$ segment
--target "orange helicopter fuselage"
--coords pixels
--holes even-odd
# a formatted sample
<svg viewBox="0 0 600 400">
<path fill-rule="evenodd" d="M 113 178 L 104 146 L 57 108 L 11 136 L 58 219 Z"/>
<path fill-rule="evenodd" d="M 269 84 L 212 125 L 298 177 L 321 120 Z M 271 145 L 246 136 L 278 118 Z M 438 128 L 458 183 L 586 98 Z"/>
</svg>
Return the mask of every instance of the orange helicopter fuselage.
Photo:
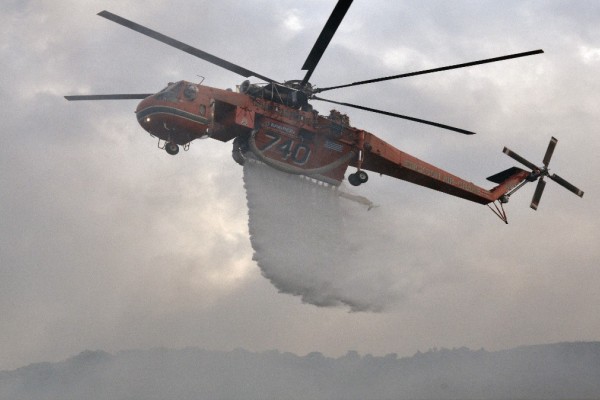
<svg viewBox="0 0 600 400">
<path fill-rule="evenodd" d="M 163 90 L 142 100 L 136 110 L 137 119 L 142 127 L 153 136 L 170 143 L 186 146 L 195 139 L 207 137 L 226 142 L 239 138 L 244 141 L 244 150 L 250 150 L 256 158 L 277 169 L 290 173 L 305 175 L 336 186 L 342 182 L 348 166 L 364 169 L 387 175 L 482 204 L 487 204 L 497 200 L 511 189 L 528 177 L 529 173 L 522 170 L 515 170 L 500 181 L 498 186 L 491 190 L 484 189 L 399 150 L 371 133 L 350 126 L 348 117 L 334 110 L 326 117 L 309 108 L 289 107 L 282 100 L 276 101 L 229 90 L 224 90 L 184 81 L 170 84 Z"/>
<path fill-rule="evenodd" d="M 181 81 L 170 85 L 162 91 L 143 100 L 136 109 L 137 120 L 146 131 L 162 140 L 184 146 L 195 139 L 207 137 L 226 142 L 238 137 L 247 138 L 263 161 L 288 172 L 307 175 L 337 186 L 343 180 L 346 169 L 357 154 L 359 131 L 347 124 L 348 118 L 334 111 L 329 117 L 320 116 L 316 111 L 305 111 L 266 99 L 253 97 L 246 94 Z"/>
</svg>

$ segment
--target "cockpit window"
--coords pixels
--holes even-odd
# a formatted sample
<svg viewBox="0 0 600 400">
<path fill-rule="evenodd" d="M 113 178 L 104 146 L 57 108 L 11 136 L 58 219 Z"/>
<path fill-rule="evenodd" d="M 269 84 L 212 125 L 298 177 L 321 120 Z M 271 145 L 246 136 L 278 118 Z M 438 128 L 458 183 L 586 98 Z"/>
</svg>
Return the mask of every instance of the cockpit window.
<svg viewBox="0 0 600 400">
<path fill-rule="evenodd" d="M 155 97 L 159 100 L 171 102 L 178 102 L 178 95 L 184 82 L 179 82 L 170 84 L 165 88 L 156 94 Z"/>
</svg>

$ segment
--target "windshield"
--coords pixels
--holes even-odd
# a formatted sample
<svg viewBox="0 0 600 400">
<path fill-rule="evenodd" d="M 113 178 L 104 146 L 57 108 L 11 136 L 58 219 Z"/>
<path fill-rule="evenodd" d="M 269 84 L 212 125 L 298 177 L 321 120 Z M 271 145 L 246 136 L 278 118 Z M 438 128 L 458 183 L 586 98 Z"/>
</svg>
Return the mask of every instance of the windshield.
<svg viewBox="0 0 600 400">
<path fill-rule="evenodd" d="M 160 100 L 172 102 L 177 102 L 180 89 L 184 82 L 182 81 L 175 83 L 171 83 L 165 88 L 156 94 L 155 97 Z"/>
</svg>

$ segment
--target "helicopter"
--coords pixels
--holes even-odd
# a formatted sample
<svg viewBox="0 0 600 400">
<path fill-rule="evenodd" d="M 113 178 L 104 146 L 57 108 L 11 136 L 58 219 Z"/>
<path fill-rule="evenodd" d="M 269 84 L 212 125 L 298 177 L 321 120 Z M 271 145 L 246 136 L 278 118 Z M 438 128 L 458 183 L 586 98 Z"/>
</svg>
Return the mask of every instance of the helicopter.
<svg viewBox="0 0 600 400">
<path fill-rule="evenodd" d="M 346 178 L 351 185 L 360 186 L 369 180 L 366 170 L 389 176 L 487 206 L 504 222 L 509 223 L 503 206 L 516 191 L 529 182 L 538 182 L 530 207 L 537 210 L 545 185 L 545 176 L 582 198 L 582 191 L 558 175 L 549 173 L 548 166 L 558 140 L 552 137 L 540 168 L 506 147 L 503 152 L 529 169 L 513 167 L 486 178 L 497 185 L 489 191 L 400 150 L 370 132 L 352 126 L 348 116 L 332 109 L 329 115 L 320 115 L 309 102 L 316 100 L 412 121 L 467 135 L 473 136 L 474 132 L 431 121 L 354 104 L 326 99 L 316 95 L 326 91 L 525 57 L 543 53 L 541 49 L 475 61 L 327 87 L 315 87 L 310 82 L 310 78 L 351 5 L 353 0 L 339 0 L 335 6 L 303 65 L 304 78 L 280 82 L 206 52 L 105 10 L 98 13 L 99 16 L 246 78 L 254 77 L 264 82 L 252 83 L 247 78 L 235 90 L 221 89 L 186 81 L 171 82 L 158 93 L 76 95 L 64 96 L 68 101 L 89 100 L 141 100 L 135 111 L 137 119 L 142 128 L 158 140 L 158 146 L 172 156 L 178 154 L 180 146 L 187 151 L 193 140 L 207 138 L 233 143 L 232 158 L 242 166 L 248 159 L 256 160 L 285 173 L 300 175 L 337 187 L 341 184 L 349 167 L 357 169 Z"/>
</svg>

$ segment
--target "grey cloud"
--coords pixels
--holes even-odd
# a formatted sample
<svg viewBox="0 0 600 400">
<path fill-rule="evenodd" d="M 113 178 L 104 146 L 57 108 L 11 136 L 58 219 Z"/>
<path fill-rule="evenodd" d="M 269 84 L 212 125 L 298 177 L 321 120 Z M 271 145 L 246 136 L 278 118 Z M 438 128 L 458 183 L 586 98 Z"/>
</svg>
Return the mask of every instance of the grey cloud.
<svg viewBox="0 0 600 400">
<path fill-rule="evenodd" d="M 597 302 L 598 216 L 594 200 L 597 190 L 597 60 L 581 58 L 580 47 L 599 49 L 595 2 L 578 2 L 565 11 L 563 2 L 516 2 L 499 9 L 497 3 L 453 3 L 453 10 L 439 3 L 355 2 L 313 78 L 321 86 L 401 73 L 383 62 L 383 54 L 404 45 L 417 55 L 408 70 L 449 64 L 542 47 L 547 54 L 509 63 L 335 92 L 330 97 L 477 130 L 477 137 L 461 137 L 356 110 L 346 110 L 354 126 L 366 129 L 408 152 L 486 187 L 485 177 L 514 164 L 500 152 L 504 144 L 535 161 L 540 161 L 551 134 L 560 139 L 551 167 L 587 192 L 582 200 L 550 182 L 537 214 L 527 208 L 533 189 L 528 185 L 508 204 L 510 225 L 504 227 L 487 209 L 375 174 L 358 193 L 376 202 L 387 224 L 372 224 L 383 243 L 398 242 L 398 252 L 373 264 L 362 281 L 364 291 L 353 289 L 362 275 L 343 282 L 334 294 L 347 305 L 387 304 L 382 313 L 346 313 L 348 307 L 325 309 L 299 303 L 299 298 L 278 294 L 253 260 L 242 171 L 230 158 L 229 146 L 204 140 L 176 158 L 167 157 L 135 122 L 133 102 L 70 104 L 60 96 L 73 93 L 145 92 L 160 89 L 168 80 L 206 78 L 205 85 L 230 88 L 243 79 L 96 17 L 95 13 L 105 8 L 276 79 L 294 79 L 334 2 L 225 2 L 150 2 L 142 9 L 132 2 L 3 2 L 0 54 L 3 58 L 0 89 L 4 139 L 0 152 L 0 252 L 1 370 L 35 361 L 59 359 L 89 347 L 113 351 L 133 347 L 202 345 L 216 350 L 243 346 L 256 351 L 274 347 L 299 352 L 318 351 L 342 355 L 351 347 L 363 352 L 407 354 L 430 346 L 504 348 L 525 343 L 598 338 Z M 281 20 L 294 7 L 305 29 L 287 32 Z M 350 224 L 369 225 L 358 212 L 347 215 Z M 395 256 L 412 271 L 409 280 L 396 267 Z M 373 253 L 356 250 L 356 260 Z M 317 103 L 316 108 L 325 113 L 330 107 Z M 329 297 L 312 301 L 337 303 Z"/>
</svg>

